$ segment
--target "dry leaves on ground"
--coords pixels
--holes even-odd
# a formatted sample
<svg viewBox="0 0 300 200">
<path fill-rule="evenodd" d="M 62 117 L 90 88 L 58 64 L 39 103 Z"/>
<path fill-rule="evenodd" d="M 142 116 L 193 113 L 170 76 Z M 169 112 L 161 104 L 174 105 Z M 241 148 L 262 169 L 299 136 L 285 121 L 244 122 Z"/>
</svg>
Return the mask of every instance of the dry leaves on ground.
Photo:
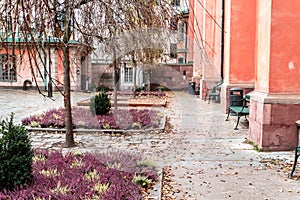
<svg viewBox="0 0 300 200">
<path fill-rule="evenodd" d="M 267 169 L 272 169 L 277 171 L 278 172 L 283 174 L 283 175 L 288 177 L 290 174 L 292 170 L 293 165 L 293 161 L 289 161 L 284 159 L 264 158 L 263 157 L 260 161 L 261 164 Z M 300 168 L 298 167 L 297 167 L 294 174 L 292 178 L 294 180 L 300 180 L 300 175 L 298 175 L 296 174 L 298 170 L 298 174 L 300 174 Z"/>
<path fill-rule="evenodd" d="M 180 192 L 179 190 L 174 188 L 175 185 L 176 187 L 176 182 L 171 178 L 175 175 L 171 172 L 171 167 L 169 166 L 167 166 L 163 168 L 162 188 L 161 193 L 161 199 L 164 200 L 175 200 L 174 195 L 175 193 L 179 193 Z"/>
</svg>

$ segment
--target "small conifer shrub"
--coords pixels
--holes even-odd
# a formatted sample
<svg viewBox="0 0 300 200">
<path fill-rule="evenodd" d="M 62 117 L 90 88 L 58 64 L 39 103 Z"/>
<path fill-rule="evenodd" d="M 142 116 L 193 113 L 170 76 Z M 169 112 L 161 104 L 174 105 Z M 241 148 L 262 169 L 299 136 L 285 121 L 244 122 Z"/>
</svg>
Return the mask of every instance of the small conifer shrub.
<svg viewBox="0 0 300 200">
<path fill-rule="evenodd" d="M 0 191 L 8 190 L 12 190 L 16 187 L 19 187 L 30 181 L 32 173 L 32 165 L 33 151 L 29 137 L 27 131 L 24 126 L 13 125 L 13 114 L 11 114 L 10 120 L 2 120 L 0 123 Z"/>
<path fill-rule="evenodd" d="M 108 97 L 107 93 L 103 90 L 101 90 L 98 94 L 93 97 L 92 98 L 90 104 L 91 112 L 95 115 L 104 115 L 108 113 L 110 111 L 111 107 L 110 99 Z"/>
</svg>

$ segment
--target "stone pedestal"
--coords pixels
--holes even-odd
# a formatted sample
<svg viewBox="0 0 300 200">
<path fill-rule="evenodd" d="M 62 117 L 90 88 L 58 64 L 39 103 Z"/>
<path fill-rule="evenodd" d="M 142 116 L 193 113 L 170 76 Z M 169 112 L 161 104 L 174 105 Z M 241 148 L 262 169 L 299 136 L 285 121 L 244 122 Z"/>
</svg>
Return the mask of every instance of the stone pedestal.
<svg viewBox="0 0 300 200">
<path fill-rule="evenodd" d="M 256 144 L 260 148 L 265 151 L 269 151 L 290 150 L 294 149 L 298 144 L 298 130 L 295 121 L 300 120 L 300 95 L 272 95 L 256 91 L 251 95 L 250 106 L 249 128 L 250 130 L 249 139 Z"/>
</svg>

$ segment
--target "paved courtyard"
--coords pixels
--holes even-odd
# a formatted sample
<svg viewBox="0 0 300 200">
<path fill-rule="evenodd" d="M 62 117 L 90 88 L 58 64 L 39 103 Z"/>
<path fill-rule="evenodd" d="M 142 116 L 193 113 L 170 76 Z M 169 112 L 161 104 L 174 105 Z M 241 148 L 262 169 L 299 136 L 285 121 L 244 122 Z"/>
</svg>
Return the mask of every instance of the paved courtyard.
<svg viewBox="0 0 300 200">
<path fill-rule="evenodd" d="M 111 135 L 99 133 L 79 133 L 75 135 L 75 140 L 80 141 L 81 145 L 73 149 L 63 149 L 63 151 L 103 152 L 116 150 L 140 153 L 155 162 L 159 168 L 167 167 L 172 174 L 172 191 L 162 197 L 158 195 L 152 198 L 157 199 L 185 199 L 189 200 L 214 199 L 296 199 L 300 199 L 300 180 L 288 179 L 288 172 L 269 163 L 268 160 L 275 159 L 290 163 L 293 159 L 293 152 L 258 152 L 253 150 L 253 146 L 244 142 L 247 135 L 248 130 L 244 124 L 237 132 L 233 130 L 236 118 L 231 116 L 231 121 L 225 121 L 226 115 L 220 112 L 220 104 L 208 103 L 182 92 L 176 92 L 170 99 L 169 106 L 163 110 L 169 118 L 172 129 L 161 134 L 139 133 L 124 135 Z M 0 118 L 8 117 L 11 112 L 15 112 L 15 123 L 20 122 L 23 117 L 38 113 L 50 108 L 63 106 L 63 98 L 58 94 L 54 94 L 55 101 L 45 98 L 33 91 L 0 90 Z M 64 140 L 64 135 L 60 134 L 32 133 L 33 145 L 37 148 L 60 148 L 55 145 Z M 73 105 L 77 102 L 90 98 L 93 94 L 88 93 L 72 93 Z M 300 174 L 300 170 L 294 174 Z"/>
</svg>

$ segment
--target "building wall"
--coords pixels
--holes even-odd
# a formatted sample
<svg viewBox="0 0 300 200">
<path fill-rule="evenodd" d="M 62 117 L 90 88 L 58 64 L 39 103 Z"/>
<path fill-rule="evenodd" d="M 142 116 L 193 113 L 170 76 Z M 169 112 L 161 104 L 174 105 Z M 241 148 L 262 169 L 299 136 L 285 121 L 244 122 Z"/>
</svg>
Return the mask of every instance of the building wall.
<svg viewBox="0 0 300 200">
<path fill-rule="evenodd" d="M 21 50 L 15 50 L 17 70 L 17 81 L 9 81 L 11 82 L 3 81 L 0 82 L 0 87 L 12 88 L 16 88 L 20 89 L 23 88 L 24 81 L 28 80 L 32 82 L 32 87 L 38 85 L 41 90 L 47 89 L 49 80 L 49 74 L 48 76 L 49 68 L 49 50 L 45 51 L 45 56 L 43 50 L 40 50 L 40 55 L 35 52 L 29 57 L 28 51 Z M 63 85 L 63 75 L 62 50 L 56 50 L 54 46 L 50 51 L 51 61 L 51 76 L 56 85 L 61 88 Z M 70 52 L 71 78 L 71 89 L 76 91 L 80 91 L 80 70 L 81 66 L 80 59 L 81 55 L 77 48 L 71 48 Z M 5 54 L 7 53 L 12 54 L 11 50 L 6 51 L 5 49 L 0 50 L 0 54 Z M 54 83 L 53 85 L 53 90 L 56 90 Z M 46 66 L 43 65 L 46 60 Z M 46 75 L 45 72 L 45 67 L 46 69 Z M 33 76 L 32 72 L 35 74 Z"/>
<path fill-rule="evenodd" d="M 300 32 L 300 15 L 299 11 L 300 7 L 300 2 L 291 0 L 283 2 L 279 0 L 266 0 L 264 1 L 257 1 L 257 31 L 256 76 L 256 87 L 254 92 L 251 96 L 249 126 L 249 139 L 253 141 L 257 145 L 264 150 L 292 150 L 299 144 L 298 131 L 295 121 L 300 119 L 300 83 L 299 78 L 300 72 L 299 68 L 300 58 L 298 53 L 300 40 L 298 36 Z"/>
<path fill-rule="evenodd" d="M 224 81 L 230 83 L 254 83 L 255 77 L 255 47 L 256 25 L 256 0 L 230 0 L 225 2 L 226 7 L 225 10 L 225 33 L 226 37 L 225 42 L 225 56 L 228 62 L 225 62 Z"/>
<path fill-rule="evenodd" d="M 166 87 L 170 89 L 171 90 L 181 90 L 186 89 L 188 85 L 188 81 L 192 81 L 193 71 L 193 66 L 192 64 L 188 65 L 162 65 L 152 70 L 151 77 L 151 83 L 161 85 Z M 185 77 L 184 75 L 185 72 Z"/>
<path fill-rule="evenodd" d="M 287 0 L 284 4 L 281 0 L 273 0 L 272 3 L 271 30 L 271 37 L 270 44 L 271 42 L 270 55 L 270 65 L 269 92 L 273 94 L 274 93 L 289 94 L 300 94 L 300 58 L 299 54 L 300 50 L 300 36 L 299 38 L 300 30 L 300 1 Z"/>
<path fill-rule="evenodd" d="M 244 94 L 248 93 L 254 89 L 255 80 L 256 48 L 256 0 L 226 0 L 224 6 L 225 10 L 224 33 L 224 55 L 223 78 L 224 82 L 221 87 L 221 108 L 223 112 L 227 112 L 229 104 L 229 91 L 231 88 L 238 87 L 244 89 Z"/>
<path fill-rule="evenodd" d="M 195 32 L 194 41 L 195 41 L 194 48 L 194 63 L 195 67 L 194 72 L 194 79 L 198 79 L 197 83 L 200 83 L 200 93 L 201 97 L 204 97 L 208 86 L 209 86 L 211 90 L 211 86 L 221 81 L 221 77 L 222 43 L 222 1 L 218 0 L 201 0 L 195 1 L 194 10 L 195 15 L 194 28 Z"/>
</svg>

